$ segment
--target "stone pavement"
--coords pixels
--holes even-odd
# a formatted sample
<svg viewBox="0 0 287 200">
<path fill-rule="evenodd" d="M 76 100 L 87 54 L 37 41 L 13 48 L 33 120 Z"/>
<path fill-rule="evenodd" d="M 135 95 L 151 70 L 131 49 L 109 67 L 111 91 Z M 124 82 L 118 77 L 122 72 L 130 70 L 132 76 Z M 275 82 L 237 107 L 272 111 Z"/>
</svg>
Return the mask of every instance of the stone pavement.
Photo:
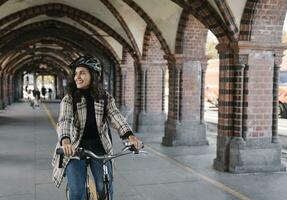
<svg viewBox="0 0 287 200">
<path fill-rule="evenodd" d="M 165 147 L 160 144 L 162 135 L 156 134 L 137 134 L 145 142 L 148 155 L 131 155 L 117 159 L 115 165 L 115 200 L 221 200 L 233 200 L 237 199 L 248 200 L 287 200 L 287 172 L 268 173 L 234 174 L 220 172 L 213 169 L 212 165 L 216 150 L 216 133 L 208 132 L 208 139 L 210 143 L 208 146 L 189 147 L 185 146 Z M 38 110 L 34 110 L 26 103 L 14 103 L 5 110 L 0 110 L 0 200 L 60 200 L 65 199 L 63 186 L 57 190 L 51 180 L 51 170 L 50 160 L 57 139 L 53 124 L 58 116 L 59 103 L 42 104 Z M 116 135 L 113 136 L 116 151 L 121 148 L 121 143 Z"/>
</svg>

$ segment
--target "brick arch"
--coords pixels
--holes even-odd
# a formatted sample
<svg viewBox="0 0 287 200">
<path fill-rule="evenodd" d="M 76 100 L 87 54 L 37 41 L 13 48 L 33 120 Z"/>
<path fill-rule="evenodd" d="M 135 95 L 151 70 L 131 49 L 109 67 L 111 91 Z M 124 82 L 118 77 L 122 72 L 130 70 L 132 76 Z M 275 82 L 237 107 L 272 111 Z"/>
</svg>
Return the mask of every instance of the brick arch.
<svg viewBox="0 0 287 200">
<path fill-rule="evenodd" d="M 161 47 L 163 50 L 167 58 L 168 57 L 172 54 L 171 53 L 170 49 L 166 41 L 161 32 L 150 17 L 148 15 L 137 3 L 132 0 L 121 0 L 124 2 L 134 10 L 138 15 L 142 17 L 142 18 L 146 23 L 150 29 L 152 29 L 157 38 L 161 45 Z"/>
<path fill-rule="evenodd" d="M 148 28 L 147 28 L 144 35 L 143 50 L 143 54 L 142 58 L 147 61 L 150 62 L 164 61 L 164 56 L 165 52 L 161 49 L 161 45 L 156 35 L 153 31 Z"/>
<path fill-rule="evenodd" d="M 253 16 L 253 20 L 252 27 L 250 34 L 250 41 L 263 43 L 261 42 L 274 43 L 281 43 L 282 34 L 284 21 L 287 9 L 287 1 L 278 0 L 274 0 L 272 1 L 261 1 L 257 2 Z"/>
<path fill-rule="evenodd" d="M 49 15 L 51 14 L 60 13 L 60 17 L 65 16 L 70 17 L 70 18 L 75 20 L 79 19 L 84 20 L 95 26 L 100 28 L 116 40 L 125 48 L 127 48 L 130 53 L 133 57 L 134 59 L 138 59 L 139 55 L 137 55 L 133 48 L 116 32 L 110 27 L 99 19 L 94 16 L 90 15 L 90 14 L 67 5 L 62 4 L 58 3 L 50 3 L 44 5 L 36 6 L 25 9 L 12 14 L 0 20 L 0 26 L 1 26 L 9 22 L 18 18 L 18 20 L 14 22 L 9 25 L 1 32 L 0 32 L 2 35 L 4 30 L 5 31 L 9 30 L 23 22 L 28 19 L 41 15 L 45 14 Z"/>
<path fill-rule="evenodd" d="M 285 16 L 287 9 L 287 2 L 278 0 L 272 1 L 259 1 L 247 0 L 243 13 L 241 20 L 240 27 L 240 35 L 239 39 L 245 41 L 252 41 L 263 42 L 261 41 L 281 42 L 281 38 Z M 273 26 L 274 32 L 269 30 L 268 31 L 268 26 L 270 30 L 270 25 Z M 264 32 L 264 35 L 260 34 L 260 31 Z"/>
<path fill-rule="evenodd" d="M 123 62 L 121 63 L 128 64 L 133 64 L 134 62 L 134 61 L 129 53 L 126 49 L 123 49 L 122 57 L 121 61 Z"/>
<path fill-rule="evenodd" d="M 10 73 L 11 72 L 13 73 L 23 66 L 23 61 L 29 59 L 27 60 L 32 60 L 34 56 L 26 53 L 23 53 L 11 59 L 7 62 L 6 66 L 10 66 L 9 67 L 5 67 L 4 70 L 5 71 Z M 69 62 L 67 62 L 60 56 L 46 54 L 41 52 L 40 54 L 37 54 L 37 58 L 50 57 L 54 59 L 55 60 L 50 60 L 54 63 L 58 66 L 59 66 L 67 72 L 65 73 L 69 73 L 70 71 L 69 67 L 68 69 Z"/>
<path fill-rule="evenodd" d="M 56 66 L 56 68 L 60 67 L 65 72 L 62 72 L 68 74 L 70 73 L 70 69 L 68 68 L 68 64 L 60 58 L 56 56 L 40 53 L 42 54 L 37 55 L 37 59 L 33 59 L 33 56 L 23 55 L 22 54 L 16 57 L 9 61 L 8 60 L 7 66 L 9 67 L 6 67 L 2 70 L 6 73 L 14 74 L 22 68 L 25 67 L 23 68 L 27 67 L 26 63 L 32 62 L 38 60 L 45 60 L 44 57 L 51 57 L 50 62 L 48 63 L 53 63 L 53 66 Z"/>
<path fill-rule="evenodd" d="M 44 61 L 42 60 L 47 61 L 57 64 L 55 65 L 57 66 L 61 66 L 62 69 L 64 65 L 65 66 L 66 66 L 64 69 L 65 69 L 66 74 L 68 74 L 70 73 L 70 69 L 67 68 L 67 66 L 67 64 L 58 58 L 50 55 L 45 54 L 45 55 L 40 54 L 39 57 L 39 58 L 33 60 L 33 56 L 28 57 L 23 59 L 19 64 L 19 62 L 15 62 L 13 67 L 15 68 L 9 70 L 8 68 L 6 71 L 8 73 L 16 73 L 22 69 L 23 69 L 28 66 L 26 65 L 33 62 Z M 55 68 L 57 69 L 59 67 Z"/>
<path fill-rule="evenodd" d="M 110 51 L 118 62 L 120 62 L 120 59 L 115 51 L 111 45 L 102 37 L 98 37 L 97 39 Z M 100 35 L 100 33 L 98 32 L 83 21 L 81 20 L 81 21 L 77 23 L 79 23 L 88 30 L 95 35 Z"/>
<path fill-rule="evenodd" d="M 151 36 L 151 30 L 147 29 L 149 28 L 147 27 L 144 34 L 143 44 L 142 59 L 145 59 L 147 57 L 148 51 L 147 53 L 148 49 L 147 46 L 149 45 L 149 41 Z"/>
<path fill-rule="evenodd" d="M 25 46 L 27 46 L 38 42 L 43 43 L 53 43 L 57 44 L 65 49 L 70 49 L 69 54 L 70 55 L 63 54 L 63 56 L 69 63 L 72 62 L 75 57 L 75 56 L 79 56 L 79 54 L 75 52 L 72 52 L 72 49 L 75 49 L 75 47 L 69 43 L 62 40 L 61 40 L 54 38 L 50 38 L 46 37 L 48 38 L 39 38 L 33 39 L 25 43 L 20 45 L 19 49 L 20 51 L 22 47 L 24 50 Z M 18 51 L 18 47 L 17 47 L 15 48 L 9 52 L 2 56 L 1 60 L 0 58 L 0 63 L 4 63 L 2 62 L 7 59 L 11 60 L 13 58 L 8 58 L 13 56 L 16 52 L 14 50 Z M 4 67 L 4 65 L 1 66 Z M 59 49 L 58 52 L 60 51 Z"/>
<path fill-rule="evenodd" d="M 228 32 L 228 33 L 231 37 L 231 40 L 236 41 L 237 41 L 239 36 L 238 29 L 238 28 L 234 20 L 234 18 L 231 11 L 230 10 L 228 5 L 227 5 L 226 1 L 215 1 L 219 10 L 220 10 L 221 14 L 224 19 L 225 23 L 226 21 L 226 25 Z"/>
<path fill-rule="evenodd" d="M 89 35 L 84 32 L 73 27 L 69 25 L 58 21 L 52 20 L 46 20 L 48 21 L 34 23 L 21 28 L 14 31 L 8 34 L 4 37 L 2 37 L 1 42 L 4 46 L 1 50 L 3 55 L 12 49 L 17 45 L 22 43 L 26 40 L 33 40 L 34 38 L 45 37 L 51 37 L 58 38 L 62 40 L 72 44 L 80 50 L 80 52 L 85 52 L 90 55 L 90 52 L 84 49 L 81 42 L 88 41 L 92 41 L 88 44 L 96 46 L 109 56 L 114 62 L 118 62 L 113 54 L 104 46 Z M 46 29 L 50 28 L 54 29 L 59 32 L 53 32 L 47 33 Z M 86 38 L 82 41 L 78 41 L 76 37 Z M 94 52 L 94 49 L 90 47 L 90 51 Z M 10 49 L 5 48 L 5 46 L 10 46 Z M 88 48 L 87 43 L 84 47 Z M 56 27 L 62 27 L 62 30 Z M 3 41 L 8 41 L 6 43 Z"/>
<path fill-rule="evenodd" d="M 129 28 L 125 22 L 123 18 L 110 2 L 105 0 L 101 0 L 101 2 L 105 5 L 118 21 L 121 25 L 125 31 L 129 39 L 130 40 L 133 47 L 138 56 L 139 58 L 141 54 L 139 48 L 132 33 Z"/>
<path fill-rule="evenodd" d="M 26 41 L 30 39 L 33 40 L 34 38 L 49 37 L 53 37 L 66 42 L 72 44 L 77 48 L 82 50 L 82 52 L 86 52 L 87 55 L 92 54 L 90 53 L 95 51 L 94 50 L 91 46 L 95 46 L 99 45 L 96 40 L 92 38 L 84 32 L 83 31 L 74 29 L 73 27 L 67 28 L 68 26 L 62 31 L 61 29 L 55 30 L 55 27 L 51 26 L 54 28 L 52 31 L 48 28 L 53 24 L 53 20 L 46 22 L 40 22 L 35 25 L 35 23 L 32 27 L 31 25 L 27 25 L 26 28 L 22 27 L 22 29 L 16 30 L 7 36 L 8 38 L 13 39 L 7 44 L 9 45 L 5 44 L 9 47 L 14 47 L 17 45 L 15 44 L 20 44 L 24 41 Z M 89 44 L 84 45 L 84 41 L 78 41 L 77 37 L 84 39 Z M 111 55 L 106 58 L 111 60 L 111 62 L 116 63 L 116 61 L 111 59 L 114 57 Z M 103 50 L 109 53 L 104 47 Z M 63 27 L 64 23 L 59 27 Z M 86 51 L 83 47 L 86 46 Z M 117 69 L 115 69 L 116 74 L 117 73 Z M 119 65 L 115 65 L 116 68 Z M 26 37 L 31 37 L 27 39 Z M 13 34 L 13 33 L 17 33 L 18 34 Z M 87 45 L 90 47 L 88 47 L 85 45 Z M 99 50 L 100 46 L 98 46 Z"/>
<path fill-rule="evenodd" d="M 187 9 L 183 9 L 182 13 L 181 14 L 178 26 L 176 37 L 175 52 L 176 54 L 180 54 L 183 53 L 183 43 L 184 33 L 188 19 L 189 15 L 189 11 Z"/>
<path fill-rule="evenodd" d="M 45 47 L 39 47 L 34 49 L 36 54 L 36 52 L 41 53 L 41 52 L 45 53 L 47 52 L 55 54 L 53 55 L 58 55 L 68 64 L 73 61 L 73 60 L 75 57 L 75 55 L 80 55 L 76 52 L 71 50 L 74 49 L 74 46 L 70 44 L 65 44 L 64 41 L 58 40 L 55 39 L 57 38 L 48 38 L 50 39 L 42 38 L 36 38 L 31 40 L 30 40 L 15 47 L 15 51 L 11 51 L 5 55 L 7 57 L 12 56 L 9 60 L 14 60 L 13 55 L 19 56 L 17 54 L 17 53 L 24 50 L 25 51 L 20 54 L 23 57 L 28 54 L 31 53 L 32 49 L 30 47 L 27 51 L 28 46 L 33 45 L 37 43 L 41 43 L 45 45 L 45 42 L 47 45 L 47 42 L 56 44 L 64 49 L 64 51 L 62 50 L 50 48 L 49 46 Z M 65 51 L 65 49 L 69 49 L 69 51 Z"/>
<path fill-rule="evenodd" d="M 218 41 L 224 43 L 224 42 L 235 41 L 237 40 L 237 31 L 233 24 L 234 23 L 227 22 L 222 20 L 222 19 L 214 9 L 207 1 L 197 0 L 187 2 L 183 0 L 171 0 L 175 3 L 182 7 L 184 12 L 179 23 L 180 26 L 185 23 L 186 18 L 187 14 L 188 13 L 192 15 L 196 18 L 211 31 L 212 31 L 215 36 L 217 37 Z M 229 16 L 227 8 L 222 10 L 222 12 L 226 14 L 226 19 L 230 19 L 231 20 L 232 19 L 227 16 Z M 180 31 L 183 31 L 179 29 L 177 37 L 177 41 L 180 40 L 181 36 Z"/>
<path fill-rule="evenodd" d="M 205 46 L 207 35 L 207 30 L 202 23 L 198 20 L 186 10 L 184 9 L 181 15 L 180 22 L 178 28 L 176 42 L 176 54 L 183 54 L 188 55 L 197 60 L 205 60 Z M 192 37 L 189 36 L 192 35 Z"/>
<path fill-rule="evenodd" d="M 3 43 L 4 47 L 2 48 L 7 52 L 8 52 L 18 44 L 21 44 L 35 38 L 43 38 L 47 37 L 52 38 L 56 38 L 65 42 L 72 44 L 84 54 L 90 55 L 94 54 L 95 55 L 102 56 L 104 62 L 113 67 L 118 67 L 117 62 L 111 52 L 106 49 L 103 45 L 89 35 L 84 32 L 64 23 L 53 20 L 47 20 L 49 21 L 44 21 L 31 24 L 14 31 L 2 38 L 2 41 L 8 41 L 8 43 Z M 1 51 L 4 55 L 5 55 L 5 52 Z M 116 74 L 118 69 L 115 69 Z M 97 46 L 97 48 L 94 47 Z"/>
<path fill-rule="evenodd" d="M 3 94 L 4 90 L 3 77 L 4 73 L 3 70 L 0 69 L 0 109 L 3 109 L 4 106 L 2 101 L 4 97 Z"/>
<path fill-rule="evenodd" d="M 250 40 L 252 27 L 254 15 L 255 9 L 256 9 L 257 1 L 249 0 L 247 0 L 242 16 L 240 24 L 240 29 L 239 40 L 248 41 Z"/>
</svg>

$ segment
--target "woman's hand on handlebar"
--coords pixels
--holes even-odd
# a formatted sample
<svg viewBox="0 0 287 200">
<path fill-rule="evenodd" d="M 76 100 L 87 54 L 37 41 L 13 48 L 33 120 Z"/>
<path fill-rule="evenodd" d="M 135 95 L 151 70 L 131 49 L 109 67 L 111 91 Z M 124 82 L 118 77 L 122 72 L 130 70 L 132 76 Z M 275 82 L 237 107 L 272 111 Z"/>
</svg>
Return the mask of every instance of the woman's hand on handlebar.
<svg viewBox="0 0 287 200">
<path fill-rule="evenodd" d="M 139 150 L 143 148 L 144 147 L 143 142 L 136 137 L 137 136 L 131 135 L 128 137 L 128 143 L 129 141 L 130 145 L 134 146 L 136 150 Z"/>
<path fill-rule="evenodd" d="M 75 154 L 75 150 L 71 143 L 69 138 L 64 138 L 62 141 L 62 148 L 64 152 L 65 156 L 69 157 L 74 155 Z"/>
</svg>

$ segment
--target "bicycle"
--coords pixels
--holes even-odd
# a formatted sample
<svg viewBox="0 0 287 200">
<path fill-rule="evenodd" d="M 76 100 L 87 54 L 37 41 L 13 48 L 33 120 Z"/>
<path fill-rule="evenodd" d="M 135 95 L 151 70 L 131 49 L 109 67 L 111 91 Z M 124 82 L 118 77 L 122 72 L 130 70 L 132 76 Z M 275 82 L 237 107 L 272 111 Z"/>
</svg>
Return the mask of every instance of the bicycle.
<svg viewBox="0 0 287 200">
<path fill-rule="evenodd" d="M 89 150 L 82 148 L 78 148 L 77 147 L 75 155 L 70 159 L 78 159 L 78 160 L 82 159 L 86 160 L 86 161 L 90 159 L 101 160 L 103 161 L 103 172 L 104 172 L 103 176 L 104 182 L 105 200 L 110 200 L 111 198 L 109 192 L 109 183 L 108 168 L 107 163 L 113 159 L 122 156 L 130 154 L 134 154 L 145 153 L 147 151 L 137 150 L 128 142 L 124 142 L 124 148 L 118 153 L 113 154 L 111 155 L 107 155 L 99 156 L 95 154 Z M 90 179 L 88 173 L 87 173 L 86 174 L 85 195 L 85 200 L 98 200 L 98 195 L 93 192 L 91 192 L 90 185 Z M 57 148 L 56 153 L 60 155 L 64 155 L 64 153 L 62 148 Z M 66 199 L 69 200 L 69 188 L 67 184 L 66 189 Z M 87 171 L 88 163 L 87 161 L 86 164 L 86 173 Z"/>
</svg>

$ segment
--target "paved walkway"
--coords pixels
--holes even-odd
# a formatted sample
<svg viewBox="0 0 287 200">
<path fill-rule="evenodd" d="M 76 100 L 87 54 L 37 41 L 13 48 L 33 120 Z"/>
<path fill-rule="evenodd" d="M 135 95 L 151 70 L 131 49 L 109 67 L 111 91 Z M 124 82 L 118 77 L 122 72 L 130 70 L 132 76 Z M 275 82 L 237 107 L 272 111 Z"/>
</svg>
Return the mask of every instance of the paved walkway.
<svg viewBox="0 0 287 200">
<path fill-rule="evenodd" d="M 212 200 L 233 200 L 237 199 L 248 200 L 287 200 L 287 172 L 272 173 L 242 174 L 237 175 L 228 173 L 219 172 L 213 169 L 212 164 L 215 157 L 216 143 L 215 133 L 208 132 L 208 139 L 211 145 L 196 147 L 165 147 L 160 144 L 162 135 L 154 134 L 138 134 L 146 144 L 147 155 L 135 155 L 123 157 L 116 161 L 115 170 L 115 200 Z M 38 110 L 34 110 L 26 103 L 14 103 L 5 110 L 0 110 L 0 200 L 64 200 L 64 188 L 56 189 L 51 180 L 51 167 L 50 162 L 53 149 L 57 139 L 53 123 L 57 119 L 59 103 L 42 104 Z M 120 149 L 121 142 L 114 136 L 115 149 Z"/>
</svg>

